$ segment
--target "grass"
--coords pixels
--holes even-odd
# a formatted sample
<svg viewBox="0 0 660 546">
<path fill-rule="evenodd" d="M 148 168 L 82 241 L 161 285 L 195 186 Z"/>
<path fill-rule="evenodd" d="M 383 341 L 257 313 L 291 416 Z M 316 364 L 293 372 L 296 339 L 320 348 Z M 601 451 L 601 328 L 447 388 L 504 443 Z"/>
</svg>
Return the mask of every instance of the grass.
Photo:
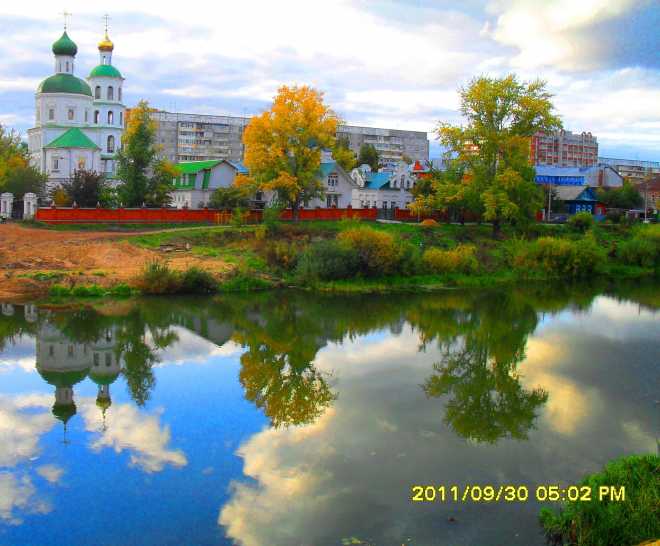
<svg viewBox="0 0 660 546">
<path fill-rule="evenodd" d="M 87 285 L 79 285 L 71 287 L 56 284 L 50 287 L 49 292 L 50 298 L 56 300 L 74 297 L 75 298 L 88 298 L 111 297 L 128 297 L 136 294 L 135 290 L 123 283 L 119 283 L 109 288 L 105 288 L 95 284 Z"/>
<path fill-rule="evenodd" d="M 557 513 L 546 507 L 541 509 L 539 518 L 549 543 L 558 546 L 607 546 L 611 545 L 634 546 L 646 540 L 660 538 L 660 458 L 656 455 L 639 455 L 619 458 L 607 464 L 603 471 L 586 477 L 579 485 L 591 488 L 591 499 L 586 501 L 564 502 Z M 625 488 L 625 501 L 615 501 L 610 494 L 601 500 L 599 496 L 600 487 L 611 487 L 618 489 Z"/>
</svg>

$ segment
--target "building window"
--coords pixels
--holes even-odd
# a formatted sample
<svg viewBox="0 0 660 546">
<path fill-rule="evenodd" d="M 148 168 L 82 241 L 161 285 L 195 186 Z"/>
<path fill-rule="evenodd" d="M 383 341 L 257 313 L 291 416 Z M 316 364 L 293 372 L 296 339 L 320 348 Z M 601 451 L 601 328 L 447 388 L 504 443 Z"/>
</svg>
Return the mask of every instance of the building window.
<svg viewBox="0 0 660 546">
<path fill-rule="evenodd" d="M 112 125 L 114 120 L 114 116 L 113 111 L 109 111 L 107 115 L 107 121 L 109 125 Z"/>
<path fill-rule="evenodd" d="M 119 124 L 122 128 L 123 126 L 123 112 L 120 112 L 119 117 Z"/>
<path fill-rule="evenodd" d="M 107 99 L 110 100 L 114 100 L 114 90 L 112 86 L 109 86 L 107 90 Z"/>
<path fill-rule="evenodd" d="M 100 99 L 101 97 L 101 88 L 100 86 L 96 86 L 95 89 L 95 99 Z"/>
<path fill-rule="evenodd" d="M 48 113 L 48 119 L 51 121 L 55 119 L 55 112 L 54 108 L 49 108 Z"/>
<path fill-rule="evenodd" d="M 105 356 L 105 363 L 106 367 L 110 367 L 112 362 L 111 361 L 111 355 L 110 353 L 106 353 Z"/>
<path fill-rule="evenodd" d="M 336 194 L 330 194 L 326 196 L 326 202 L 327 208 L 337 208 L 338 206 L 338 197 L 340 197 Z"/>
<path fill-rule="evenodd" d="M 85 110 L 84 115 L 84 121 L 87 122 L 88 122 L 88 117 L 89 111 L 87 110 Z"/>
<path fill-rule="evenodd" d="M 49 347 L 49 356 L 52 357 L 54 356 L 54 347 L 55 346 L 51 345 Z"/>
<path fill-rule="evenodd" d="M 122 88 L 120 87 L 118 87 L 118 101 L 121 102 L 122 100 Z"/>
<path fill-rule="evenodd" d="M 59 159 L 54 157 L 52 159 L 52 171 L 59 171 Z"/>
<path fill-rule="evenodd" d="M 66 61 L 66 72 L 69 72 L 69 63 L 70 62 Z"/>
<path fill-rule="evenodd" d="M 70 108 L 69 108 L 67 112 L 67 119 L 70 120 L 74 120 L 75 114 L 75 113 L 74 109 Z"/>
<path fill-rule="evenodd" d="M 84 170 L 86 167 L 86 161 L 84 157 L 80 156 L 78 159 L 77 166 L 78 164 L 78 170 Z"/>
<path fill-rule="evenodd" d="M 99 365 L 99 355 L 98 353 L 94 353 L 93 356 L 93 360 L 94 366 L 98 367 Z"/>
<path fill-rule="evenodd" d="M 94 113 L 94 123 L 97 124 L 99 123 L 99 118 L 100 114 L 98 110 L 97 109 Z"/>
<path fill-rule="evenodd" d="M 391 208 L 393 209 L 397 207 L 397 203 L 393 201 L 391 203 Z"/>
<path fill-rule="evenodd" d="M 69 357 L 73 357 L 74 353 L 74 349 L 73 345 L 68 345 L 67 352 Z"/>
<path fill-rule="evenodd" d="M 382 203 L 382 207 L 383 209 L 387 209 L 388 208 L 388 204 L 386 200 L 385 199 Z"/>
<path fill-rule="evenodd" d="M 338 177 L 337 173 L 332 172 L 328 177 L 328 187 L 336 187 L 338 183 Z"/>
<path fill-rule="evenodd" d="M 115 143 L 114 136 L 111 135 L 107 137 L 107 152 L 112 153 L 115 151 Z"/>
</svg>

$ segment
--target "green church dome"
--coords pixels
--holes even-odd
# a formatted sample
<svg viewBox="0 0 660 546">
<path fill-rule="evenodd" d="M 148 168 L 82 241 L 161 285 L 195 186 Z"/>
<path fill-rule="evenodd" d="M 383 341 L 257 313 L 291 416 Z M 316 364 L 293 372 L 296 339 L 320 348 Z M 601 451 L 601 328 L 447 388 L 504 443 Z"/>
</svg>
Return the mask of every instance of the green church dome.
<svg viewBox="0 0 660 546">
<path fill-rule="evenodd" d="M 92 91 L 88 84 L 84 81 L 70 74 L 59 73 L 49 77 L 41 82 L 37 89 L 37 93 L 63 93 L 78 94 L 92 96 Z"/>
<path fill-rule="evenodd" d="M 121 74 L 114 66 L 110 65 L 105 65 L 101 64 L 92 69 L 89 76 L 90 78 L 97 77 L 101 77 L 122 78 Z"/>
<path fill-rule="evenodd" d="M 72 417 L 77 413 L 77 409 L 75 403 L 69 404 L 57 404 L 53 405 L 52 410 L 52 414 L 59 420 L 66 424 L 70 419 Z"/>
<path fill-rule="evenodd" d="M 119 372 L 114 373 L 110 374 L 101 374 L 93 372 L 89 373 L 89 378 L 98 385 L 109 385 L 113 383 L 119 376 Z"/>
<path fill-rule="evenodd" d="M 60 55 L 75 56 L 77 52 L 77 46 L 69 37 L 65 30 L 63 34 L 52 46 L 52 50 L 55 55 Z"/>
<path fill-rule="evenodd" d="M 83 380 L 88 374 L 89 369 L 65 371 L 51 371 L 40 369 L 38 366 L 37 370 L 41 377 L 48 383 L 56 387 L 71 387 Z"/>
</svg>

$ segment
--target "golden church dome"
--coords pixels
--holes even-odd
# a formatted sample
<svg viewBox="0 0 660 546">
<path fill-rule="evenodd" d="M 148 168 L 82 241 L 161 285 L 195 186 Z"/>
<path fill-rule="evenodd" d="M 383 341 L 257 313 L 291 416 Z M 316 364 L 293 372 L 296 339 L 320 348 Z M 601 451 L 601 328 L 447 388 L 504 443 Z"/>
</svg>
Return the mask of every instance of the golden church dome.
<svg viewBox="0 0 660 546">
<path fill-rule="evenodd" d="M 101 51 L 110 51 L 110 52 L 114 49 L 114 45 L 113 43 L 109 38 L 107 32 L 106 33 L 104 38 L 98 45 L 98 49 Z"/>
</svg>

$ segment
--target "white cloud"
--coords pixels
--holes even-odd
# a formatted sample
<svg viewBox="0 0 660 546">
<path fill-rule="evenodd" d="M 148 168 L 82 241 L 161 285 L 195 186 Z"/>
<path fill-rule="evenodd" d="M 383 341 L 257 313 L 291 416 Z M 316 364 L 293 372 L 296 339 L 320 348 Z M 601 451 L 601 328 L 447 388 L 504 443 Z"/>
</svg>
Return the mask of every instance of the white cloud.
<svg viewBox="0 0 660 546">
<path fill-rule="evenodd" d="M 52 416 L 47 410 L 52 399 L 45 395 L 26 395 L 17 397 L 0 397 L 0 466 L 9 467 L 15 466 L 21 462 L 37 456 L 40 452 L 38 444 L 40 437 L 54 426 L 55 422 Z M 44 411 L 27 413 L 21 410 L 29 408 L 38 408 Z"/>
<path fill-rule="evenodd" d="M 57 465 L 53 464 L 47 464 L 39 467 L 36 470 L 38 474 L 50 483 L 55 484 L 59 482 L 61 478 L 64 473 L 64 469 Z"/>
<path fill-rule="evenodd" d="M 29 476 L 25 475 L 18 476 L 7 472 L 0 472 L 0 520 L 13 525 L 18 525 L 22 523 L 23 519 L 14 512 L 18 510 L 24 513 L 37 513 L 44 514 L 50 512 L 52 508 L 49 503 L 37 496 L 36 490 Z"/>
</svg>

